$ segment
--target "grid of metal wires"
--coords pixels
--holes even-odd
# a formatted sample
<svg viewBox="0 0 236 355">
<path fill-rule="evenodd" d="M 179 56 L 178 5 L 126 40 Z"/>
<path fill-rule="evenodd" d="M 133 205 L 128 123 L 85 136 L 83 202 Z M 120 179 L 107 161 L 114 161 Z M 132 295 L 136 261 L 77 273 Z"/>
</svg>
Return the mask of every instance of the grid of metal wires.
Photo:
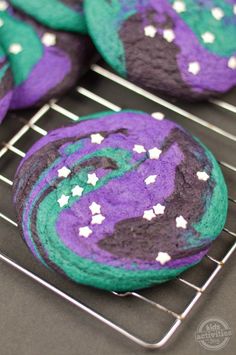
<svg viewBox="0 0 236 355">
<path fill-rule="evenodd" d="M 185 304 L 184 308 L 178 312 L 154 300 L 153 294 L 158 294 L 158 286 L 154 288 L 146 296 L 145 292 L 128 292 L 124 294 L 119 294 L 113 293 L 109 297 L 135 299 L 145 303 L 148 307 L 152 307 L 153 312 L 159 311 L 162 315 L 159 319 L 167 315 L 171 318 L 170 324 L 160 337 L 155 341 L 151 341 L 144 340 L 142 336 L 136 335 L 135 330 L 127 331 L 126 326 L 122 326 L 85 304 L 80 300 L 70 295 L 13 260 L 0 250 L 0 260 L 5 262 L 70 303 L 86 312 L 132 341 L 141 346 L 154 349 L 163 347 L 185 320 L 194 307 L 204 295 L 209 286 L 219 273 L 233 253 L 236 248 L 236 231 L 229 227 L 225 227 L 222 234 L 231 239 L 230 247 L 225 251 L 223 256 L 219 258 L 209 255 L 205 257 L 212 265 L 210 274 L 198 284 L 189 280 L 185 274 L 174 281 L 169 282 L 170 287 L 185 287 L 190 288 L 193 293 L 190 300 Z M 190 112 L 177 105 L 148 92 L 120 77 L 108 70 L 103 66 L 95 64 L 91 67 L 90 74 L 97 77 L 91 90 L 81 86 L 76 88 L 76 94 L 82 96 L 88 100 L 101 106 L 106 109 L 112 110 L 117 112 L 124 108 L 111 101 L 115 101 L 119 97 L 113 95 L 113 100 L 108 100 L 97 93 L 97 81 L 103 80 L 104 85 L 115 85 L 117 92 L 127 89 L 127 95 L 135 95 L 133 99 L 137 102 L 141 99 L 151 103 L 158 107 L 158 116 L 163 117 L 159 110 L 167 110 L 180 118 L 182 125 L 186 122 L 194 123 L 200 127 L 219 136 L 230 143 L 232 150 L 236 139 L 236 135 L 226 130 L 206 121 L 197 115 Z M 32 117 L 24 119 L 24 125 L 0 147 L 0 161 L 9 151 L 21 158 L 25 156 L 25 152 L 20 149 L 17 145 L 20 141 L 25 139 L 26 134 L 32 132 L 37 133 L 38 137 L 46 135 L 47 131 L 40 125 L 41 121 L 51 110 L 69 120 L 68 123 L 79 120 L 79 116 L 75 113 L 59 104 L 59 101 L 52 101 L 39 109 Z M 215 99 L 210 101 L 209 105 L 216 107 L 225 113 L 229 113 L 232 120 L 236 118 L 232 115 L 236 113 L 236 106 L 227 102 Z M 236 167 L 227 161 L 220 160 L 219 162 L 223 169 L 228 170 L 227 174 L 231 179 L 235 179 Z M 0 217 L 1 223 L 8 223 L 13 228 L 17 228 L 17 223 L 5 213 L 0 211 Z M 0 182 L 7 185 L 12 186 L 12 180 L 0 172 Z M 229 197 L 230 208 L 236 205 L 235 197 Z"/>
</svg>

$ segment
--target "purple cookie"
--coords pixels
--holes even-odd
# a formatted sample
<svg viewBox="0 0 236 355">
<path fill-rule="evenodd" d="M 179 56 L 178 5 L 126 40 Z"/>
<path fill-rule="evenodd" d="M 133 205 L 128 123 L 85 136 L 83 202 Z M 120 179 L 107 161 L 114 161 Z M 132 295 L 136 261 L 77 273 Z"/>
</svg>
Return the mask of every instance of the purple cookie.
<svg viewBox="0 0 236 355">
<path fill-rule="evenodd" d="M 227 190 L 221 170 L 212 154 L 204 145 L 178 125 L 168 120 L 159 121 L 145 113 L 133 111 L 125 111 L 118 113 L 104 113 L 82 118 L 80 123 L 53 131 L 36 143 L 26 155 L 17 171 L 14 183 L 14 201 L 16 208 L 18 221 L 23 238 L 34 255 L 44 264 L 77 282 L 108 290 L 124 291 L 147 287 L 169 280 L 200 261 L 207 252 L 213 240 L 220 234 L 225 222 L 228 202 L 227 197 Z"/>
<path fill-rule="evenodd" d="M 12 77 L 7 59 L 4 54 L 0 46 L 0 124 L 4 118 L 7 111 L 8 111 L 12 95 L 12 90 L 13 82 Z"/>
<path fill-rule="evenodd" d="M 213 0 L 209 1 L 195 0 L 112 0 L 85 0 L 85 13 L 89 32 L 102 56 L 119 74 L 138 84 L 152 91 L 167 94 L 175 97 L 193 100 L 198 100 L 224 93 L 236 85 L 236 0 Z"/>
<path fill-rule="evenodd" d="M 19 109 L 42 104 L 53 98 L 58 97 L 74 86 L 81 75 L 88 69 L 91 58 L 94 53 L 94 49 L 90 40 L 87 36 L 77 35 L 71 33 L 56 31 L 43 26 L 27 16 L 20 13 L 9 7 L 4 11 L 0 11 L 0 20 L 3 24 L 0 27 L 0 43 L 6 54 L 8 55 L 14 79 L 15 87 L 11 103 L 11 109 Z"/>
</svg>

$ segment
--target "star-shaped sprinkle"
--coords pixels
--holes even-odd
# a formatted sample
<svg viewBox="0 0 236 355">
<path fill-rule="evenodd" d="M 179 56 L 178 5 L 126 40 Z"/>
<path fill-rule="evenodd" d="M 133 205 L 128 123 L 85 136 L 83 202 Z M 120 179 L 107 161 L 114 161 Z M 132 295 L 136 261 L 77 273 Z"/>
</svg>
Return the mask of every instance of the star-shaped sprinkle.
<svg viewBox="0 0 236 355">
<path fill-rule="evenodd" d="M 195 61 L 194 62 L 190 62 L 188 65 L 188 72 L 194 75 L 197 75 L 198 74 L 200 70 L 200 66 L 199 62 Z"/>
<path fill-rule="evenodd" d="M 96 174 L 97 173 L 91 173 L 93 174 L 88 174 L 88 176 L 87 183 L 92 185 L 95 186 L 96 186 L 96 184 L 99 179 Z"/>
<path fill-rule="evenodd" d="M 68 204 L 69 199 L 70 197 L 66 195 L 63 194 L 57 202 L 58 202 L 61 208 Z"/>
<path fill-rule="evenodd" d="M 143 153 L 147 152 L 145 151 L 147 150 L 143 147 L 145 146 L 135 144 L 133 150 L 134 151 L 140 154 Z"/>
<path fill-rule="evenodd" d="M 187 227 L 188 222 L 185 220 L 183 216 L 180 216 L 176 218 L 176 226 L 177 228 L 181 228 L 186 229 Z"/>
<path fill-rule="evenodd" d="M 70 191 L 72 192 L 72 196 L 79 196 L 79 198 L 82 194 L 84 190 L 83 188 L 78 185 L 77 185 Z"/>
<path fill-rule="evenodd" d="M 21 53 L 23 49 L 21 45 L 17 43 L 14 43 L 10 45 L 9 50 L 8 48 L 9 53 L 16 55 L 20 53 L 20 51 Z"/>
<path fill-rule="evenodd" d="M 51 47 L 56 45 L 56 35 L 53 33 L 46 32 L 46 34 L 45 32 L 41 39 L 42 43 L 47 47 Z"/>
<path fill-rule="evenodd" d="M 92 234 L 92 230 L 87 226 L 85 227 L 83 227 L 79 228 L 79 235 L 85 238 L 87 238 Z"/>
<path fill-rule="evenodd" d="M 154 183 L 155 183 L 157 176 L 158 175 L 151 175 L 145 179 L 145 184 L 148 185 Z"/>
<path fill-rule="evenodd" d="M 161 150 L 155 147 L 153 148 L 148 151 L 149 153 L 150 160 L 151 159 L 159 159 L 160 155 L 162 152 Z"/>
<path fill-rule="evenodd" d="M 229 58 L 228 63 L 228 67 L 231 69 L 235 70 L 236 68 L 236 56 L 233 56 Z"/>
<path fill-rule="evenodd" d="M 154 112 L 154 114 L 153 112 L 151 116 L 155 119 L 158 120 L 163 120 L 165 116 L 163 113 L 159 112 Z"/>
<path fill-rule="evenodd" d="M 91 210 L 92 215 L 100 214 L 101 212 L 101 205 L 100 205 L 95 202 L 91 202 L 93 203 L 89 206 L 90 212 Z"/>
<path fill-rule="evenodd" d="M 184 2 L 179 0 L 175 0 L 177 1 L 174 1 L 173 5 L 173 9 L 178 13 L 181 13 L 186 11 L 186 6 Z"/>
<path fill-rule="evenodd" d="M 233 8 L 233 12 L 236 16 L 236 5 L 234 5 Z"/>
<path fill-rule="evenodd" d="M 156 215 L 163 214 L 164 214 L 165 208 L 167 208 L 159 203 L 157 205 L 153 206 L 153 209 Z"/>
<path fill-rule="evenodd" d="M 0 11 L 6 11 L 9 5 L 8 5 L 7 1 L 1 0 L 0 3 Z"/>
<path fill-rule="evenodd" d="M 165 252 L 159 252 L 157 258 L 156 256 L 156 261 L 160 263 L 162 265 L 164 265 L 165 264 L 171 260 L 171 258 L 169 254 Z"/>
<path fill-rule="evenodd" d="M 163 37 L 166 41 L 170 43 L 174 41 L 173 40 L 175 39 L 175 34 L 173 30 L 171 29 L 165 29 L 163 32 Z"/>
<path fill-rule="evenodd" d="M 64 166 L 63 168 L 62 166 L 62 168 L 58 170 L 58 177 L 61 177 L 66 178 L 70 175 L 71 171 L 71 170 Z"/>
<path fill-rule="evenodd" d="M 3 27 L 4 23 L 4 22 L 1 18 L 0 20 L 0 28 Z"/>
<path fill-rule="evenodd" d="M 91 134 L 91 142 L 95 144 L 101 144 L 104 139 L 104 138 L 101 134 L 97 133 L 98 134 Z"/>
<path fill-rule="evenodd" d="M 145 36 L 149 37 L 154 38 L 157 32 L 157 29 L 152 25 L 148 25 L 150 26 L 146 26 L 144 29 Z"/>
<path fill-rule="evenodd" d="M 150 221 L 154 218 L 156 217 L 156 216 L 153 211 L 152 209 L 150 210 L 148 210 L 144 211 L 143 218 L 149 221 Z"/>
<path fill-rule="evenodd" d="M 209 32 L 205 32 L 205 33 L 201 35 L 202 38 L 205 43 L 213 43 L 215 41 L 215 37 L 213 33 Z"/>
<path fill-rule="evenodd" d="M 207 181 L 210 177 L 206 172 L 202 171 L 203 172 L 199 171 L 198 170 L 197 175 L 198 179 L 203 181 Z"/>
<path fill-rule="evenodd" d="M 105 219 L 105 218 L 102 214 L 98 214 L 92 217 L 91 225 L 92 224 L 102 224 L 102 223 Z"/>
<path fill-rule="evenodd" d="M 213 7 L 215 8 L 212 8 L 211 12 L 213 17 L 217 20 L 221 20 L 224 16 L 224 12 L 221 8 L 217 7 Z"/>
</svg>

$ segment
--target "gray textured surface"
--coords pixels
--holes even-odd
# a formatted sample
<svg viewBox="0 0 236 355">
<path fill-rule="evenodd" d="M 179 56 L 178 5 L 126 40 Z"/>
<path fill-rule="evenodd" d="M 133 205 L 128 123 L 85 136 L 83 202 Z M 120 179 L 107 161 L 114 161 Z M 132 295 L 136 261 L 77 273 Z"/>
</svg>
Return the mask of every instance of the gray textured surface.
<svg viewBox="0 0 236 355">
<path fill-rule="evenodd" d="M 50 292 L 2 262 L 0 264 L 0 355 L 65 355 L 145 354 L 150 352 L 138 347 L 82 311 L 76 309 Z M 0 219 L 0 249 L 11 257 L 92 307 L 133 331 L 149 340 L 158 340 L 170 324 L 170 318 L 134 299 L 122 299 L 103 292 L 76 285 L 49 271 L 37 264 L 19 237 L 17 229 Z M 236 269 L 233 255 L 220 274 L 175 336 L 161 352 L 167 354 L 208 354 L 209 352 L 201 347 L 194 338 L 197 328 L 202 321 L 214 317 L 222 318 L 228 323 L 233 332 L 236 327 L 236 304 L 235 300 L 236 286 Z M 90 73 L 81 84 L 111 101 L 125 108 L 143 109 L 151 112 L 164 111 L 168 117 L 174 119 L 188 128 L 208 145 L 218 157 L 236 166 L 235 144 L 187 120 L 159 107 L 153 103 L 129 92 L 110 82 Z M 174 282 L 142 292 L 145 296 L 149 296 L 177 312 L 181 312 L 193 295 L 191 290 Z M 236 121 L 232 114 L 208 104 L 189 104 L 184 107 L 209 121 L 236 135 Z M 81 115 L 104 109 L 98 105 L 74 92 L 61 101 L 61 105 Z M 7 141 L 23 124 L 22 118 L 30 117 L 32 112 L 28 111 L 16 115 L 12 114 L 0 129 L 0 141 Z M 0 182 L 0 211 L 15 219 L 11 201 L 10 187 Z M 12 153 L 8 153 L 0 161 L 0 172 L 9 178 L 13 178 L 15 168 L 20 160 Z M 212 269 L 212 263 L 206 261 L 186 275 L 188 279 L 200 284 Z M 51 111 L 39 124 L 45 130 L 68 123 L 67 119 Z M 223 234 L 212 249 L 212 255 L 221 258 L 234 240 Z M 228 183 L 230 195 L 236 199 L 236 175 L 223 168 Z M 40 136 L 30 133 L 24 140 L 15 145 L 24 151 Z M 231 205 L 227 226 L 236 232 L 235 207 Z M 226 354 L 235 354 L 236 341 L 234 333 L 224 352 Z M 236 91 L 223 98 L 229 102 L 236 104 Z"/>
</svg>

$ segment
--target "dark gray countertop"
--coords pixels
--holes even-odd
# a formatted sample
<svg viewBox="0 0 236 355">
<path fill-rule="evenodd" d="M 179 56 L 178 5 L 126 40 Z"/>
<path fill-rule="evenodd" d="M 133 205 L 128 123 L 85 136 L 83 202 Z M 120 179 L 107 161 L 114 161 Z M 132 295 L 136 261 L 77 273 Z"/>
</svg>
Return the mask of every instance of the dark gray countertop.
<svg viewBox="0 0 236 355">
<path fill-rule="evenodd" d="M 0 260 L 0 355 L 77 355 L 144 354 L 149 352 L 129 341 L 81 310 L 77 309 Z M 0 250 L 23 265 L 88 305 L 147 340 L 158 341 L 170 324 L 170 318 L 159 311 L 131 297 L 122 298 L 75 284 L 45 269 L 34 260 L 19 237 L 18 229 L 0 218 Z M 206 354 L 210 353 L 195 341 L 195 334 L 201 322 L 216 317 L 227 322 L 233 333 L 228 345 L 217 353 L 235 354 L 236 342 L 234 333 L 236 326 L 236 270 L 233 255 L 229 260 L 170 342 L 161 351 L 166 354 Z M 188 128 L 209 146 L 219 159 L 236 166 L 235 143 L 186 118 L 172 112 L 147 99 L 132 93 L 126 89 L 91 72 L 79 84 L 123 108 L 141 109 L 151 112 L 160 111 Z M 182 312 L 194 293 L 188 286 L 179 285 L 175 281 L 151 290 L 141 291 L 144 296 L 149 297 L 176 312 Z M 231 133 L 236 135 L 236 116 L 212 104 L 205 103 L 191 104 L 177 104 L 182 107 L 211 123 Z M 104 110 L 103 106 L 79 94 L 75 91 L 58 102 L 61 106 L 79 115 Z M 25 121 L 33 115 L 33 110 L 16 114 L 12 113 L 0 129 L 0 140 L 6 142 L 24 125 Z M 11 201 L 11 188 L 0 181 L 0 212 L 15 220 L 14 211 Z M 201 265 L 186 273 L 185 278 L 199 285 L 212 271 L 212 261 L 204 260 Z M 12 180 L 16 166 L 20 160 L 14 153 L 8 152 L 0 160 L 0 173 Z M 68 119 L 51 109 L 37 124 L 47 130 L 68 123 Z M 215 243 L 211 255 L 220 260 L 236 240 L 224 233 Z M 223 167 L 231 198 L 236 198 L 236 174 Z M 24 139 L 14 145 L 24 151 L 40 136 L 31 130 L 26 134 Z M 235 204 L 231 203 L 227 227 L 236 233 Z M 236 105 L 236 91 L 224 96 L 223 100 Z"/>
</svg>

